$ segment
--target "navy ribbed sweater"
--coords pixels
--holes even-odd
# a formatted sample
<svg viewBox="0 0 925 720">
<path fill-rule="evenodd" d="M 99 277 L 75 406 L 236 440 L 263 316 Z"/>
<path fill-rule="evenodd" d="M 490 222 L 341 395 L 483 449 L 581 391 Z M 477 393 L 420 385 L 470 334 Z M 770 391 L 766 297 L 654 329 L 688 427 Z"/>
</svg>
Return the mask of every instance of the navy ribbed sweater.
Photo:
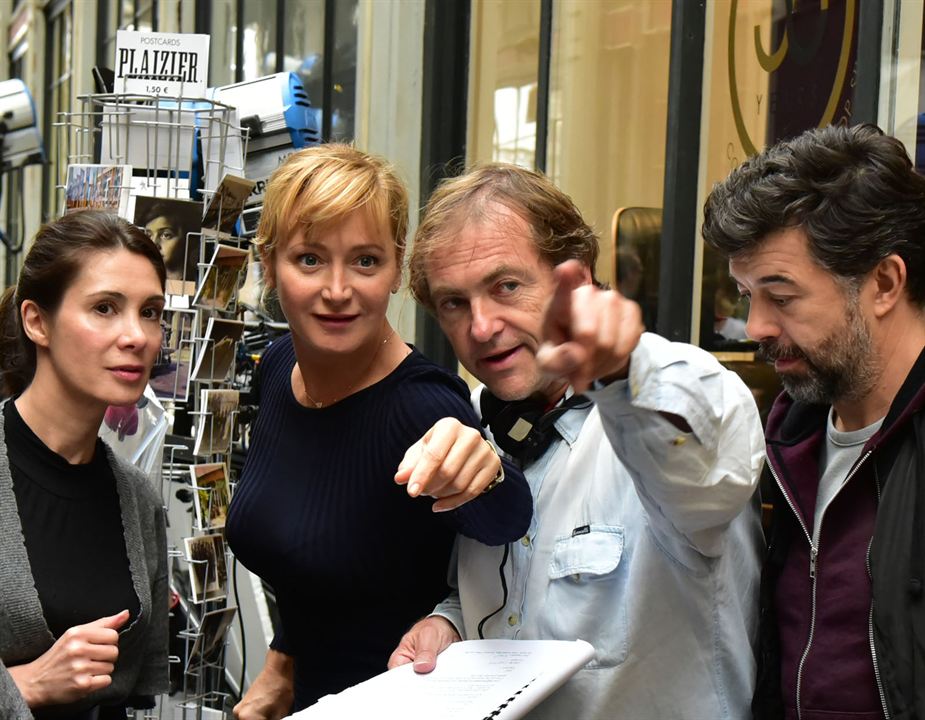
<svg viewBox="0 0 925 720">
<path fill-rule="evenodd" d="M 440 418 L 451 416 L 477 427 L 464 382 L 427 361 L 416 349 L 385 379 L 324 409 L 308 409 L 297 403 L 290 386 L 295 359 L 291 336 L 285 336 L 266 351 L 260 369 L 260 412 L 252 432 L 251 447 L 229 511 L 226 532 L 231 549 L 244 565 L 270 583 L 276 592 L 282 626 L 271 646 L 296 658 L 295 710 L 385 670 L 388 658 L 405 631 L 446 596 L 448 563 L 456 530 L 492 545 L 522 537 L 533 513 L 530 492 L 520 472 L 505 464 L 507 479 L 496 490 L 450 513 L 432 513 L 430 498 L 411 499 L 392 479 L 406 450 Z"/>
</svg>

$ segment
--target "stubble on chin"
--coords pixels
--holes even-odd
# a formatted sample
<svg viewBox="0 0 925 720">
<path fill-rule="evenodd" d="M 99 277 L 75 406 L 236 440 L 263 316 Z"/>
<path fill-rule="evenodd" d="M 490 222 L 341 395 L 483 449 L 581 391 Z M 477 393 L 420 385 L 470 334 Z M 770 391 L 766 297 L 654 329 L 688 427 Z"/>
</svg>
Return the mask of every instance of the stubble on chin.
<svg viewBox="0 0 925 720">
<path fill-rule="evenodd" d="M 773 343 L 762 347 L 762 353 L 766 358 L 785 357 L 801 358 L 808 368 L 803 373 L 779 373 L 782 383 L 789 396 L 800 402 L 814 404 L 832 404 L 838 402 L 850 402 L 864 398 L 874 387 L 882 372 L 882 363 L 875 352 L 871 332 L 856 304 L 849 306 L 845 323 L 809 351 L 798 348 L 782 348 Z"/>
</svg>

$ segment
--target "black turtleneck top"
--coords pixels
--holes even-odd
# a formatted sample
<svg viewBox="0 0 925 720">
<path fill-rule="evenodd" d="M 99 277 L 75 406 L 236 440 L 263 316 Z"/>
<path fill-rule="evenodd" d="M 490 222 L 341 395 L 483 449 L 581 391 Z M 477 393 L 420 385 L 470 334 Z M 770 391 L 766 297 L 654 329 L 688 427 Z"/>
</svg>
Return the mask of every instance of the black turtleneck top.
<svg viewBox="0 0 925 720">
<path fill-rule="evenodd" d="M 126 549 L 116 482 L 102 442 L 98 440 L 93 459 L 89 463 L 73 465 L 47 447 L 22 418 L 11 400 L 4 405 L 5 435 L 14 491 L 31 571 L 49 630 L 57 639 L 69 628 L 129 609 L 132 621 L 138 615 L 140 606 L 133 586 Z"/>
</svg>

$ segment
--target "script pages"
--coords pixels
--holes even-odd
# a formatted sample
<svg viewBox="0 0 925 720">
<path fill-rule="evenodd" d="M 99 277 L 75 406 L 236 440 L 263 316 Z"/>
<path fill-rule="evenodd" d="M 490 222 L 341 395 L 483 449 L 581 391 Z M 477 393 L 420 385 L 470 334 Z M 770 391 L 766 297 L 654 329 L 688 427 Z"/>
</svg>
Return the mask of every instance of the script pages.
<svg viewBox="0 0 925 720">
<path fill-rule="evenodd" d="M 513 720 L 523 717 L 591 660 L 594 655 L 594 648 L 584 641 L 475 640 L 455 643 L 439 655 L 436 669 L 428 675 L 415 674 L 410 664 L 389 671 L 335 695 L 327 696 L 314 705 L 291 716 L 291 720 L 338 720 L 367 717 L 379 720 L 484 720 L 488 719 Z"/>
</svg>

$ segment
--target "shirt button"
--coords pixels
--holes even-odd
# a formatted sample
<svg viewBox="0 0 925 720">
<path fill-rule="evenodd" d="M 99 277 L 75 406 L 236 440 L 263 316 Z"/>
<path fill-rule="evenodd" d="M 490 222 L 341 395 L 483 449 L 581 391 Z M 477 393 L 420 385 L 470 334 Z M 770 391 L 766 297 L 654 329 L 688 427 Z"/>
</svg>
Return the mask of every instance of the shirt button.
<svg viewBox="0 0 925 720">
<path fill-rule="evenodd" d="M 531 543 L 529 536 L 525 536 L 521 539 L 521 543 L 524 547 L 528 547 L 532 544 Z"/>
<path fill-rule="evenodd" d="M 675 446 L 680 446 L 686 443 L 687 439 L 683 436 L 676 436 L 670 443 Z"/>
<path fill-rule="evenodd" d="M 507 620 L 509 626 L 513 626 L 517 625 L 519 619 L 517 615 L 515 614 L 510 614 Z"/>
</svg>

